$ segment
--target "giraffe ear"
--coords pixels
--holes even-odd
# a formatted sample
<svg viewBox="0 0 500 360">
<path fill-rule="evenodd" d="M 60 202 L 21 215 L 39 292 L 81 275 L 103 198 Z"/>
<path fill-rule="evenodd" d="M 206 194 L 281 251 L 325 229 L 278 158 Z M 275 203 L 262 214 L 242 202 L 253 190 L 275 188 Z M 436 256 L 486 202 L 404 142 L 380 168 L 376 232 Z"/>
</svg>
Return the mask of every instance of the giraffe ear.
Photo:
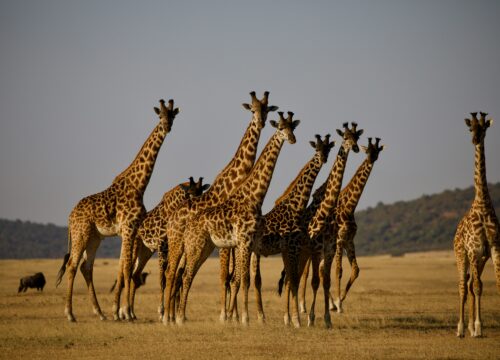
<svg viewBox="0 0 500 360">
<path fill-rule="evenodd" d="M 154 110 L 157 115 L 161 114 L 160 113 L 160 109 L 156 107 L 154 107 Z"/>
<path fill-rule="evenodd" d="M 463 120 L 465 121 L 465 122 L 468 127 L 472 126 L 471 125 L 471 120 L 467 118 Z"/>
<path fill-rule="evenodd" d="M 382 145 L 379 147 L 379 151 L 380 151 L 384 150 L 387 146 L 388 145 Z"/>
<path fill-rule="evenodd" d="M 185 193 L 187 194 L 190 188 L 190 186 L 188 185 L 186 185 L 182 183 L 181 182 L 180 186 Z"/>
<path fill-rule="evenodd" d="M 296 119 L 298 120 L 294 120 L 292 123 L 292 129 L 294 129 L 300 124 L 300 120 Z"/>
<path fill-rule="evenodd" d="M 356 132 L 358 133 L 356 133 L 359 138 L 364 132 L 364 130 L 362 129 L 358 131 Z"/>
<path fill-rule="evenodd" d="M 273 106 L 268 106 L 267 109 L 268 112 L 273 112 L 277 110 L 278 110 L 279 107 L 277 106 L 271 105 Z"/>
<path fill-rule="evenodd" d="M 312 147 L 315 148 L 316 148 L 316 143 L 312 141 L 309 142 Z"/>
<path fill-rule="evenodd" d="M 251 110 L 251 106 L 249 104 L 245 103 L 242 104 L 242 105 L 245 109 L 250 110 Z"/>
<path fill-rule="evenodd" d="M 273 127 L 278 128 L 278 123 L 274 120 L 270 120 L 271 127 L 272 125 Z"/>
<path fill-rule="evenodd" d="M 486 121 L 486 127 L 489 127 L 493 125 L 493 119 L 490 119 Z"/>
<path fill-rule="evenodd" d="M 342 137 L 344 136 L 344 134 L 341 130 L 337 129 L 336 130 L 337 134 Z"/>
<path fill-rule="evenodd" d="M 202 191 L 206 191 L 210 186 L 210 184 L 204 184 L 202 187 Z"/>
<path fill-rule="evenodd" d="M 180 108 L 176 108 L 174 111 L 174 116 L 178 114 L 179 114 L 180 110 Z"/>
<path fill-rule="evenodd" d="M 361 144 L 361 149 L 366 153 L 368 149 L 366 146 L 362 145 Z"/>
</svg>

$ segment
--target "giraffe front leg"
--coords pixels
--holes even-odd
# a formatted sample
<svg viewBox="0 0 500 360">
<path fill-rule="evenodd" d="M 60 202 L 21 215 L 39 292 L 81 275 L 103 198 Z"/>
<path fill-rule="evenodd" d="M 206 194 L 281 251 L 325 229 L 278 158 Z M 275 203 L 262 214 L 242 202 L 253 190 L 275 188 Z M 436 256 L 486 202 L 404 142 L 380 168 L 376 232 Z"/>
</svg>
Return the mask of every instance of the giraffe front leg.
<svg viewBox="0 0 500 360">
<path fill-rule="evenodd" d="M 263 308 L 262 297 L 262 291 L 261 293 L 262 283 L 260 269 L 260 255 L 256 254 L 257 253 L 253 253 L 251 258 L 253 274 L 254 281 L 255 293 L 257 308 L 258 315 L 257 315 L 259 323 L 265 323 L 265 316 Z"/>
<path fill-rule="evenodd" d="M 135 303 L 135 295 L 138 288 L 142 286 L 141 277 L 143 271 L 147 263 L 152 256 L 154 252 L 147 247 L 139 240 L 137 255 L 136 265 L 132 276 L 131 287 L 130 304 L 131 308 L 130 310 L 132 318 L 136 320 L 137 318 L 134 307 Z"/>
<path fill-rule="evenodd" d="M 243 290 L 243 308 L 241 317 L 241 321 L 244 326 L 249 324 L 248 297 L 250 278 L 250 265 L 251 249 L 252 239 L 248 236 L 244 241 L 240 241 L 240 245 L 238 248 L 238 258 L 239 260 L 237 268 L 239 267 L 240 280 Z"/>
<path fill-rule="evenodd" d="M 324 319 L 325 327 L 329 330 L 332 326 L 330 314 L 328 306 L 329 305 L 330 291 L 330 287 L 331 281 L 330 276 L 332 261 L 333 261 L 332 256 L 330 252 L 325 252 L 324 256 L 323 265 L 320 269 L 320 275 L 323 284 L 324 300 L 324 310 L 325 308 Z"/>
<path fill-rule="evenodd" d="M 475 306 L 474 313 L 475 311 L 474 324 L 474 332 L 473 337 L 482 337 L 482 331 L 481 308 L 481 300 L 483 285 L 481 279 L 481 275 L 486 261 L 480 258 L 473 264 L 471 264 L 471 268 L 473 289 L 475 297 Z"/>
<path fill-rule="evenodd" d="M 219 319 L 221 323 L 225 323 L 227 319 L 227 295 L 230 290 L 229 266 L 231 253 L 231 249 L 227 248 L 220 248 L 219 251 L 220 273 L 220 305 L 221 307 Z"/>
<path fill-rule="evenodd" d="M 320 283 L 319 272 L 320 265 L 318 256 L 315 254 L 311 257 L 312 273 L 311 285 L 312 289 L 312 296 L 311 307 L 309 312 L 308 321 L 308 326 L 310 327 L 314 326 L 315 318 L 315 306 L 318 288 Z"/>
<path fill-rule="evenodd" d="M 125 304 L 121 309 L 121 311 L 126 320 L 131 321 L 132 319 L 130 312 L 130 287 L 132 270 L 133 244 L 134 246 L 135 229 L 134 225 L 129 224 L 128 226 L 123 227 L 121 232 L 122 236 L 122 244 L 120 258 L 120 268 L 115 291 L 115 302 L 113 307 L 113 311 L 115 320 L 120 319 L 120 294 L 122 287 L 120 286 L 123 282 L 123 288 Z"/>
<path fill-rule="evenodd" d="M 307 281 L 311 260 L 309 257 L 302 273 L 299 285 L 299 307 L 300 313 L 304 313 L 305 314 L 307 313 L 306 306 L 306 295 Z"/>
<path fill-rule="evenodd" d="M 347 294 L 355 280 L 358 278 L 359 274 L 359 268 L 357 264 L 357 260 L 356 260 L 354 244 L 350 242 L 346 249 L 347 256 L 351 267 L 351 274 L 344 291 L 341 296 L 342 303 L 345 299 Z"/>
<path fill-rule="evenodd" d="M 457 325 L 457 337 L 463 338 L 465 334 L 464 327 L 465 308 L 465 304 L 467 299 L 467 291 L 468 286 L 467 284 L 469 276 L 467 272 L 467 261 L 463 250 L 455 248 L 455 252 L 456 260 L 459 277 L 459 282 L 458 286 L 459 294 L 459 321 Z"/>
<path fill-rule="evenodd" d="M 343 242 L 337 242 L 337 245 L 334 259 L 335 265 L 334 300 L 334 305 L 338 313 L 342 313 L 343 311 L 342 306 L 341 291 L 342 266 L 343 246 Z"/>
</svg>

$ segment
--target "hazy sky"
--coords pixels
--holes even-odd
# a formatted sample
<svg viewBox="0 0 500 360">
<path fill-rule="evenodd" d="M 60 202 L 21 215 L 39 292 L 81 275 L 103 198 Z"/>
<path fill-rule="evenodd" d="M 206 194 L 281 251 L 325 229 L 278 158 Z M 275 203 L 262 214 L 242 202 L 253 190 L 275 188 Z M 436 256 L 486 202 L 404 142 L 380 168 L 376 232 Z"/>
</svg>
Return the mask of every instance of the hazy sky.
<svg viewBox="0 0 500 360">
<path fill-rule="evenodd" d="M 210 183 L 233 155 L 252 116 L 240 104 L 249 101 L 249 91 L 271 91 L 270 101 L 284 111 L 293 111 L 302 122 L 296 131 L 297 143 L 283 147 L 263 209 L 265 213 L 314 153 L 308 142 L 317 134 L 335 133 L 344 121 L 356 121 L 366 131 L 360 143 L 365 145 L 367 136 L 380 137 L 387 146 L 376 164 L 358 208 L 410 199 L 456 187 L 464 188 L 473 184 L 473 144 L 463 120 L 472 111 L 488 111 L 493 118 L 500 118 L 500 1 L 253 1 L 45 1 L 0 0 L 0 217 L 64 225 L 72 208 L 82 197 L 104 190 L 131 161 L 158 120 L 153 110 L 160 98 L 173 98 L 181 111 L 163 145 L 144 201 L 148 209 L 154 207 L 164 192 L 191 176 L 203 176 Z M 486 136 L 488 181 L 500 182 L 500 121 L 496 122 Z M 350 154 L 345 183 L 365 157 L 361 154 Z M 336 145 L 316 184 L 324 181 L 338 150 Z M 262 134 L 260 148 L 274 132 L 268 124 Z"/>
</svg>

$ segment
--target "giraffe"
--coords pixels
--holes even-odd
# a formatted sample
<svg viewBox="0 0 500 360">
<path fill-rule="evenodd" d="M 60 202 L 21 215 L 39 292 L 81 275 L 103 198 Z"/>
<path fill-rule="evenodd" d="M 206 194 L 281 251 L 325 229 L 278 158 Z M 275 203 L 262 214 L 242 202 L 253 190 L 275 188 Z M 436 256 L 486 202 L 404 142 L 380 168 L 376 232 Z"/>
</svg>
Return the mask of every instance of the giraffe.
<svg viewBox="0 0 500 360">
<path fill-rule="evenodd" d="M 258 144 L 261 132 L 267 120 L 268 113 L 276 111 L 279 107 L 268 104 L 269 91 L 265 91 L 260 101 L 253 90 L 250 94 L 251 98 L 251 104 L 243 104 L 244 108 L 252 112 L 252 119 L 246 131 L 234 156 L 226 166 L 217 176 L 208 190 L 198 198 L 192 198 L 185 201 L 179 209 L 173 213 L 167 224 L 167 237 L 160 240 L 158 247 L 158 253 L 160 261 L 165 261 L 168 265 L 166 272 L 166 285 L 162 289 L 161 296 L 160 313 L 163 308 L 163 299 L 165 299 L 165 307 L 168 313 L 163 316 L 163 323 L 166 324 L 175 319 L 174 303 L 171 299 L 175 288 L 174 280 L 179 262 L 183 254 L 183 235 L 187 224 L 198 211 L 218 205 L 227 199 L 231 194 L 235 192 L 251 171 L 255 161 Z"/>
<path fill-rule="evenodd" d="M 488 114 L 481 112 L 479 120 L 476 113 L 471 113 L 471 119 L 465 119 L 466 124 L 472 134 L 472 140 L 475 150 L 475 163 L 474 180 L 475 196 L 471 208 L 461 220 L 458 225 L 454 240 L 454 248 L 459 276 L 459 321 L 457 327 L 457 337 L 464 337 L 464 309 L 467 298 L 467 287 L 469 298 L 469 320 L 468 329 L 472 337 L 482 337 L 481 308 L 482 283 L 480 278 L 486 262 L 491 255 L 495 269 L 497 289 L 500 293 L 500 226 L 489 193 L 487 184 L 484 142 L 487 129 L 492 125 L 493 120 L 486 118 Z"/>
<path fill-rule="evenodd" d="M 334 164 L 326 181 L 313 195 L 313 200 L 306 210 L 305 221 L 305 231 L 297 234 L 296 242 L 303 244 L 294 252 L 290 252 L 283 257 L 286 272 L 285 287 L 285 324 L 289 323 L 290 316 L 289 312 L 290 294 L 292 298 L 292 320 L 295 326 L 300 326 L 300 322 L 298 310 L 298 288 L 300 277 L 308 258 L 311 258 L 313 273 L 312 279 L 313 289 L 313 298 L 310 311 L 308 315 L 308 326 L 313 326 L 315 319 L 314 309 L 319 281 L 321 276 L 325 298 L 325 307 L 324 322 L 326 328 L 331 328 L 331 318 L 329 312 L 328 305 L 330 282 L 330 269 L 333 258 L 332 251 L 336 244 L 330 233 L 326 235 L 324 230 L 332 219 L 340 191 L 348 155 L 351 149 L 356 153 L 359 152 L 358 141 L 364 130 L 357 130 L 357 124 L 353 122 L 350 129 L 347 122 L 343 124 L 344 131 L 337 129 L 337 132 L 343 139 Z M 320 188 L 324 188 L 321 195 L 319 192 Z M 320 269 L 320 260 L 322 264 Z"/>
<path fill-rule="evenodd" d="M 248 297 L 250 256 L 254 245 L 259 239 L 262 234 L 263 222 L 261 207 L 270 184 L 277 160 L 285 140 L 291 144 L 296 142 L 295 136 L 293 132 L 301 120 L 293 120 L 293 112 L 288 112 L 288 118 L 283 117 L 283 112 L 279 112 L 279 123 L 271 119 L 270 124 L 277 129 L 262 151 L 251 172 L 235 193 L 230 196 L 225 202 L 217 206 L 199 211 L 187 225 L 184 235 L 184 244 L 186 263 L 182 281 L 182 291 L 176 321 L 179 325 L 184 323 L 187 298 L 193 279 L 200 267 L 215 247 L 238 247 L 237 266 L 240 270 L 240 276 L 236 276 L 236 284 L 234 288 L 238 290 L 240 277 L 244 293 L 244 307 L 242 313 L 242 324 L 248 324 Z M 230 305 L 232 311 L 237 292 L 231 294 Z M 168 263 L 169 267 L 177 264 Z"/>
<path fill-rule="evenodd" d="M 189 182 L 182 183 L 178 185 L 164 194 L 159 204 L 146 214 L 137 231 L 135 240 L 134 257 L 134 271 L 132 276 L 130 302 L 130 310 L 132 319 L 137 319 L 134 310 L 135 294 L 136 290 L 141 284 L 141 275 L 145 266 L 151 257 L 157 250 L 159 239 L 165 238 L 166 226 L 166 222 L 173 212 L 188 198 L 200 196 L 209 186 L 208 184 L 202 184 L 203 178 L 199 178 L 198 182 L 194 181 L 193 177 L 189 177 Z M 164 273 L 160 271 L 160 283 L 164 284 Z M 162 264 L 162 268 L 166 269 L 166 264 Z"/>
<path fill-rule="evenodd" d="M 372 170 L 375 162 L 378 158 L 380 152 L 384 149 L 384 145 L 380 146 L 380 138 L 376 138 L 374 143 L 372 143 L 372 138 L 368 138 L 368 146 L 361 146 L 367 157 L 358 168 L 356 172 L 348 184 L 340 193 L 337 206 L 335 209 L 335 223 L 336 227 L 335 232 L 337 235 L 336 241 L 335 258 L 334 257 L 336 271 L 335 282 L 335 289 L 338 293 L 334 302 L 330 294 L 330 310 L 335 309 L 340 313 L 343 310 L 341 305 L 353 283 L 359 274 L 359 268 L 357 264 L 355 253 L 354 239 L 357 229 L 354 213 L 362 193 Z M 342 257 L 344 249 L 351 266 L 351 275 L 342 294 L 340 291 L 342 271 Z M 300 294 L 299 305 L 301 312 L 305 313 L 305 292 L 309 266 L 309 262 L 304 269 L 300 284 Z"/>
<path fill-rule="evenodd" d="M 123 279 L 125 280 L 124 287 L 126 304 L 124 308 L 125 317 L 130 320 L 129 292 L 132 268 L 133 242 L 136 230 L 146 212 L 143 203 L 143 195 L 152 173 L 159 150 L 166 136 L 171 130 L 174 119 L 179 112 L 179 108 L 174 108 L 174 101 L 170 99 L 167 107 L 164 100 L 160 100 L 160 108 L 154 108 L 155 112 L 159 115 L 160 121 L 149 136 L 132 163 L 121 174 L 116 177 L 110 187 L 99 193 L 86 197 L 79 201 L 69 216 L 68 237 L 68 244 L 69 252 L 65 255 L 63 264 L 58 274 L 56 285 L 60 283 L 68 265 L 68 283 L 65 310 L 65 315 L 69 321 L 74 322 L 75 318 L 72 309 L 72 300 L 74 279 L 78 265 L 83 255 L 84 259 L 80 269 L 86 281 L 94 312 L 103 320 L 105 319 L 97 300 L 93 282 L 93 265 L 97 249 L 103 237 L 120 235 L 122 239 L 118 276 L 113 308 L 114 319 L 119 320 L 118 310 L 120 301 L 120 295 Z"/>
<path fill-rule="evenodd" d="M 327 162 L 329 154 L 335 143 L 329 140 L 330 136 L 328 133 L 323 141 L 320 135 L 316 135 L 316 141 L 310 141 L 310 145 L 316 150 L 313 157 L 308 161 L 285 191 L 275 202 L 274 208 L 264 216 L 264 227 L 262 239 L 256 246 L 251 259 L 258 315 L 258 322 L 265 322 L 265 315 L 263 309 L 261 289 L 260 256 L 276 255 L 282 252 L 282 248 L 288 246 L 288 236 L 300 229 L 302 220 L 310 195 L 312 187 L 323 164 Z M 225 248 L 220 250 L 221 272 L 221 320 L 226 319 L 226 298 L 228 282 L 226 280 L 229 276 L 230 249 Z M 230 292 L 238 292 L 235 288 Z"/>
</svg>

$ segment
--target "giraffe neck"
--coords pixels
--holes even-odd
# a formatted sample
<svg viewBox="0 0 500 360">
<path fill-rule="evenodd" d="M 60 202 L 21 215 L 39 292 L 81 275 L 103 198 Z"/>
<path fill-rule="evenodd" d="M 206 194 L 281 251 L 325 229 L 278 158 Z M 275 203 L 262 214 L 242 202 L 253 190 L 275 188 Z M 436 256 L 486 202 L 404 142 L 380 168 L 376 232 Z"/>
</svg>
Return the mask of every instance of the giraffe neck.
<svg viewBox="0 0 500 360">
<path fill-rule="evenodd" d="M 185 184 L 178 185 L 169 191 L 165 193 L 160 204 L 164 207 L 163 212 L 163 216 L 167 218 L 177 210 L 180 206 L 188 198 L 183 188 L 182 190 L 182 185 L 188 186 L 189 182 L 183 183 Z"/>
<path fill-rule="evenodd" d="M 248 203 L 257 208 L 260 209 L 261 207 L 270 184 L 276 163 L 283 144 L 284 140 L 279 132 L 275 132 L 261 153 L 251 172 L 235 194 L 234 199 L 239 203 Z"/>
<path fill-rule="evenodd" d="M 126 179 L 128 183 L 132 185 L 136 189 L 143 194 L 148 184 L 153 171 L 156 160 L 161 146 L 167 134 L 167 128 L 165 120 L 160 120 L 159 124 L 158 124 L 149 136 L 136 156 L 133 162 L 129 165 L 130 166 L 114 179 L 113 183 Z"/>
<path fill-rule="evenodd" d="M 321 155 L 317 152 L 312 159 L 305 165 L 295 179 L 289 186 L 282 196 L 275 201 L 276 208 L 282 204 L 295 212 L 302 212 L 308 203 L 311 191 L 317 176 L 323 164 L 320 159 Z"/>
<path fill-rule="evenodd" d="M 475 147 L 475 165 L 474 178 L 475 194 L 474 203 L 479 204 L 488 204 L 491 202 L 487 185 L 486 172 L 485 154 L 484 141 L 482 141 L 477 145 Z"/>
<path fill-rule="evenodd" d="M 226 200 L 241 184 L 245 180 L 252 169 L 256 158 L 257 148 L 263 126 L 260 117 L 253 115 L 252 120 L 247 128 L 238 148 L 233 158 L 219 174 L 205 193 L 199 197 L 192 200 L 192 206 L 198 209 L 215 206 Z"/>
<path fill-rule="evenodd" d="M 342 190 L 339 196 L 338 202 L 338 206 L 343 213 L 353 214 L 359 202 L 362 193 L 369 177 L 374 164 L 367 159 L 362 163 L 359 167 L 347 186 Z"/>
<path fill-rule="evenodd" d="M 317 210 L 308 226 L 308 231 L 310 238 L 312 238 L 319 234 L 323 227 L 329 214 L 335 209 L 342 184 L 343 176 L 349 151 L 344 149 L 344 146 L 341 146 L 337 155 L 336 160 L 331 172 L 328 177 L 326 184 L 325 192 L 322 200 Z"/>
</svg>

